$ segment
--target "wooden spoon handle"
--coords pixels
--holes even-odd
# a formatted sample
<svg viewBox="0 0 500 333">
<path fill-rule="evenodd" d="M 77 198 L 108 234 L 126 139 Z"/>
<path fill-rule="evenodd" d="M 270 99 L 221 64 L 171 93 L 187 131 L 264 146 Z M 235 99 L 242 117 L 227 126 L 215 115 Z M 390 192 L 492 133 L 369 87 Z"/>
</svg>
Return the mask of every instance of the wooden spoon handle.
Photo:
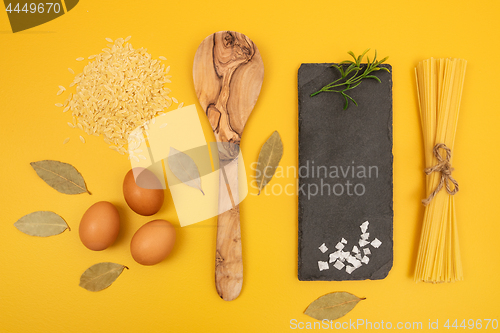
<svg viewBox="0 0 500 333">
<path fill-rule="evenodd" d="M 223 213 L 218 216 L 218 222 L 216 252 L 216 259 L 215 278 L 217 291 L 220 297 L 226 301 L 231 301 L 238 297 L 242 288 L 243 278 L 243 269 L 242 254 L 241 237 L 239 215 L 239 205 Z"/>
<path fill-rule="evenodd" d="M 215 279 L 217 292 L 221 298 L 227 301 L 234 300 L 240 293 L 243 281 L 243 270 L 242 253 L 238 191 L 238 162 L 237 158 L 231 162 L 220 167 L 219 194 L 219 213 L 217 227 L 216 258 Z"/>
</svg>

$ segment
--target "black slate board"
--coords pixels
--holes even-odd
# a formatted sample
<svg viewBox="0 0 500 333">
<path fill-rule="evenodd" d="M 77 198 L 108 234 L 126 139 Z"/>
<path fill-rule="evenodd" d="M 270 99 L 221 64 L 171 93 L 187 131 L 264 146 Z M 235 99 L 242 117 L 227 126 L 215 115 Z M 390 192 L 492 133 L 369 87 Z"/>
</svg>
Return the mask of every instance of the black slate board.
<svg viewBox="0 0 500 333">
<path fill-rule="evenodd" d="M 382 70 L 374 73 L 382 82 L 366 79 L 348 94 L 357 101 L 358 107 L 351 102 L 347 110 L 343 111 L 344 99 L 339 93 L 326 92 L 310 98 L 310 94 L 340 77 L 338 71 L 329 64 L 302 64 L 298 72 L 299 138 L 298 272 L 298 280 L 347 280 L 382 279 L 387 276 L 393 264 L 393 189 L 392 120 L 392 66 L 384 65 L 391 73 Z M 345 267 L 339 270 L 333 266 L 335 262 L 329 263 L 329 254 L 338 250 L 334 247 L 343 237 L 347 242 L 343 251 L 355 256 L 351 250 L 355 244 L 361 252 L 365 247 L 370 249 L 369 262 L 348 274 Z M 368 220 L 369 243 L 376 238 L 383 243 L 377 248 L 369 244 L 362 247 L 358 244 L 361 233 L 360 224 Z M 320 271 L 318 261 L 327 262 L 329 268 Z M 328 249 L 324 254 L 318 247 L 324 243 Z M 343 265 L 353 265 L 344 260 Z M 352 169 L 353 165 L 355 172 L 353 178 Z M 317 187 L 318 193 L 313 195 Z M 318 165 L 320 173 L 318 178 Z"/>
</svg>

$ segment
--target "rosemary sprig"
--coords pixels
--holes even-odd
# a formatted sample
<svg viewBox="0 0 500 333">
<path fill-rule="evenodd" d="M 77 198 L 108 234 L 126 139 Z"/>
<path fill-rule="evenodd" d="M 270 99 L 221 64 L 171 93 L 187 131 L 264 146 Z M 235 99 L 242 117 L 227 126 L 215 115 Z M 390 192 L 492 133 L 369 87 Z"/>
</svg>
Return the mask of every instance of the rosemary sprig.
<svg viewBox="0 0 500 333">
<path fill-rule="evenodd" d="M 345 98 L 345 104 L 342 110 L 346 110 L 350 99 L 357 107 L 357 102 L 350 96 L 345 93 L 346 91 L 351 90 L 360 85 L 363 79 L 374 79 L 381 83 L 379 78 L 374 75 L 369 75 L 372 73 L 379 70 L 383 70 L 390 72 L 387 68 L 378 66 L 388 59 L 388 57 L 386 57 L 381 60 L 377 61 L 377 51 L 375 50 L 374 60 L 370 62 L 368 55 L 367 58 L 367 65 L 361 65 L 361 62 L 366 54 L 370 49 L 366 49 L 360 56 L 356 57 L 352 51 L 347 52 L 354 58 L 354 61 L 348 60 L 341 62 L 340 66 L 334 64 L 331 66 L 340 71 L 341 78 L 325 86 L 316 92 L 310 95 L 312 97 L 322 92 L 334 92 L 339 93 Z M 347 68 L 342 68 L 345 64 Z M 361 70 L 365 67 L 364 71 Z"/>
</svg>

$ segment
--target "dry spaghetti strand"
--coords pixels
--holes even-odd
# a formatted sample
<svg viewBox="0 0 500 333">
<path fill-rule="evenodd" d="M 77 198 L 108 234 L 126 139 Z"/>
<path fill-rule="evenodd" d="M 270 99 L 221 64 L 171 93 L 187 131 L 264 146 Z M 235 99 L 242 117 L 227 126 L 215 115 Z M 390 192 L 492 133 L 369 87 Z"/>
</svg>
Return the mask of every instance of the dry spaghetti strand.
<svg viewBox="0 0 500 333">
<path fill-rule="evenodd" d="M 432 58 L 420 62 L 415 69 L 417 85 L 418 99 L 423 135 L 426 168 L 432 168 L 440 163 L 433 152 L 437 144 L 442 144 L 449 148 L 450 152 L 453 151 L 467 61 L 460 59 L 436 59 Z M 415 281 L 420 281 L 436 283 L 443 282 L 455 282 L 463 279 L 463 274 L 459 246 L 454 197 L 447 191 L 435 191 L 442 181 L 442 174 L 438 172 L 431 172 L 426 178 L 426 186 L 427 198 L 433 194 L 432 201 L 426 206 L 415 271 Z"/>
</svg>

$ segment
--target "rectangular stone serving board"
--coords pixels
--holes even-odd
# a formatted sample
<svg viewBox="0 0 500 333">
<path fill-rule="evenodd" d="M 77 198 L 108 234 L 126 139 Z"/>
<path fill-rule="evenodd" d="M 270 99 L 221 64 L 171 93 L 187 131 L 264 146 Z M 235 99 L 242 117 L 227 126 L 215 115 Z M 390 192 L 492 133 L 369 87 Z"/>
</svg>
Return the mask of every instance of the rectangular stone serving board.
<svg viewBox="0 0 500 333">
<path fill-rule="evenodd" d="M 338 93 L 324 92 L 312 97 L 310 95 L 340 77 L 339 71 L 326 63 L 303 63 L 298 72 L 299 142 L 298 254 L 298 279 L 304 281 L 329 280 L 339 281 L 344 280 L 384 279 L 393 266 L 393 178 L 392 83 L 392 66 L 384 64 L 380 66 L 390 69 L 390 73 L 382 70 L 375 72 L 381 83 L 373 79 L 364 79 L 360 86 L 347 92 L 359 105 L 354 105 L 350 100 L 348 110 L 343 110 L 344 98 Z M 360 227 L 364 221 L 369 221 L 367 245 L 359 244 L 362 232 Z M 362 262 L 365 248 L 369 248 L 368 263 Z M 348 273 L 346 266 L 359 266 L 360 261 L 361 266 Z M 339 270 L 335 266 L 337 259 L 345 266 Z M 355 257 L 354 244 L 363 255 Z M 381 243 L 378 248 L 373 245 L 376 237 Z M 339 242 L 345 247 L 339 251 L 335 247 Z M 324 253 L 318 248 L 324 243 L 327 249 Z M 346 252 L 359 261 L 358 263 L 340 251 Z M 331 252 L 334 260 L 330 262 Z"/>
</svg>

